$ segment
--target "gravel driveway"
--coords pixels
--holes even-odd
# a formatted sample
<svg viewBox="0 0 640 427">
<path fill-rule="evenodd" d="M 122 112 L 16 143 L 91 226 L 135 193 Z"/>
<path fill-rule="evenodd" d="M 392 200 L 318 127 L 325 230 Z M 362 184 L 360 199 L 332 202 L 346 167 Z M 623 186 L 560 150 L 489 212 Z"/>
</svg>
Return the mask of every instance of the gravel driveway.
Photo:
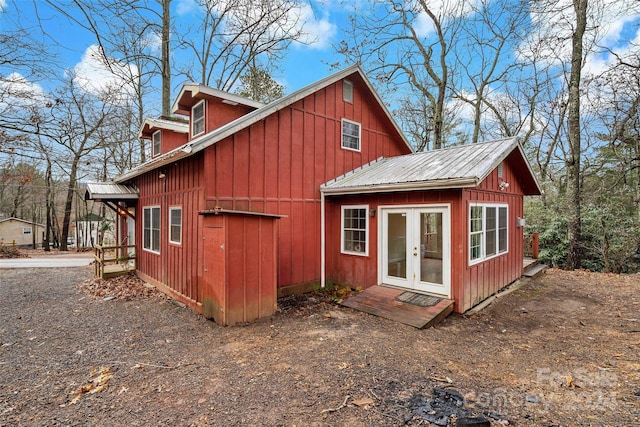
<svg viewBox="0 0 640 427">
<path fill-rule="evenodd" d="M 105 300 L 79 291 L 78 283 L 92 276 L 91 268 L 0 270 L 0 426 L 81 426 L 337 425 L 425 425 L 436 402 L 433 397 L 445 389 L 450 403 L 464 396 L 463 415 L 488 417 L 495 427 L 509 421 L 518 425 L 633 425 L 638 418 L 640 384 L 638 348 L 639 278 L 616 281 L 616 276 L 583 276 L 578 287 L 569 273 L 554 272 L 501 299 L 484 312 L 471 318 L 451 317 L 438 327 L 423 331 L 343 308 L 318 294 L 279 301 L 280 312 L 272 319 L 245 326 L 222 328 L 159 294 L 145 298 Z"/>
</svg>

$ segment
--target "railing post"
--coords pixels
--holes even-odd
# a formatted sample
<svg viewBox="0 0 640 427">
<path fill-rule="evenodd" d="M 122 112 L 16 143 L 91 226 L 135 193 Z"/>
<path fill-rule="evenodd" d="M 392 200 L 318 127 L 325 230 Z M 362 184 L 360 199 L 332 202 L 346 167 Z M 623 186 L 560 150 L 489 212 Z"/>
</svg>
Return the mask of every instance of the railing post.
<svg viewBox="0 0 640 427">
<path fill-rule="evenodd" d="M 539 258 L 539 234 L 538 232 L 534 232 L 533 234 L 532 232 L 532 256 L 535 260 Z"/>
</svg>

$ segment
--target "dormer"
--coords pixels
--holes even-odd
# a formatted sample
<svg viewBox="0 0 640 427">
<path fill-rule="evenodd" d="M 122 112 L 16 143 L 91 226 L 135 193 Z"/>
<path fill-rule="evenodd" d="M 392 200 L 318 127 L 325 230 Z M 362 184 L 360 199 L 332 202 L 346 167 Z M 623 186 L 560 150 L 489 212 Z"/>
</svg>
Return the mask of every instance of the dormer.
<svg viewBox="0 0 640 427">
<path fill-rule="evenodd" d="M 173 118 L 147 118 L 143 123 L 140 130 L 139 137 L 150 141 L 150 152 L 152 157 L 165 153 L 188 142 L 189 132 L 189 124 L 185 119 L 172 117 Z"/>
<path fill-rule="evenodd" d="M 195 83 L 184 83 L 172 107 L 172 113 L 190 116 L 189 140 L 216 129 L 257 109 L 263 107 L 265 104 L 226 92 Z"/>
</svg>

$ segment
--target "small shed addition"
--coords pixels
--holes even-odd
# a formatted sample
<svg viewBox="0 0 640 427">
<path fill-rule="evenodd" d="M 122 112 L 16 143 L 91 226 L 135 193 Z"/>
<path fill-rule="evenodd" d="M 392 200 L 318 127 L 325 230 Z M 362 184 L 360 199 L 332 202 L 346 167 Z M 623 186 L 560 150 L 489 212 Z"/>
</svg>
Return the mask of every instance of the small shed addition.
<svg viewBox="0 0 640 427">
<path fill-rule="evenodd" d="M 276 221 L 281 216 L 247 212 L 229 211 L 219 208 L 200 212 L 204 216 L 203 227 L 204 253 L 208 254 L 203 260 L 203 285 L 201 290 L 202 314 L 222 325 L 230 325 L 247 322 L 273 315 L 277 306 L 277 244 Z"/>
<path fill-rule="evenodd" d="M 541 191 L 517 139 L 512 138 L 492 142 L 462 146 L 377 160 L 324 184 L 321 188 L 324 200 L 325 236 L 323 280 L 363 288 L 380 285 L 429 294 L 454 301 L 454 311 L 462 313 L 520 277 L 523 272 L 523 196 L 540 195 Z"/>
</svg>

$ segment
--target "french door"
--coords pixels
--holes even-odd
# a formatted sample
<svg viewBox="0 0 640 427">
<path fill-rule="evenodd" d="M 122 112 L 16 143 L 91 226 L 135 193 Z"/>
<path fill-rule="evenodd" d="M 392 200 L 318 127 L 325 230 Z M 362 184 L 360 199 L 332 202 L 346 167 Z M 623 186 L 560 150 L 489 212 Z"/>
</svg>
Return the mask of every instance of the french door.
<svg viewBox="0 0 640 427">
<path fill-rule="evenodd" d="M 380 208 L 382 224 L 381 229 L 381 269 L 382 283 L 435 294 L 450 297 L 450 221 L 449 206 L 432 206 Z"/>
</svg>

